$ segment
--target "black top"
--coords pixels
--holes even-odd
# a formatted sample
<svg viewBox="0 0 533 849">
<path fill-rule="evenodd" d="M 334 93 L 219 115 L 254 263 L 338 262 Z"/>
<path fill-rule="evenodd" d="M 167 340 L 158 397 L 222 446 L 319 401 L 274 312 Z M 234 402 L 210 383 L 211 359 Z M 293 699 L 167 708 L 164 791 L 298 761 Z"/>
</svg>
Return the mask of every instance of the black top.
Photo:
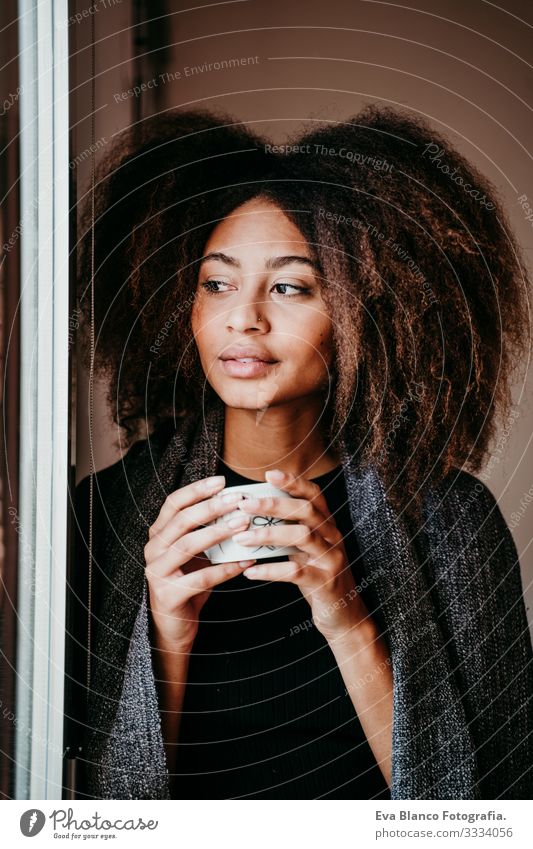
<svg viewBox="0 0 533 849">
<path fill-rule="evenodd" d="M 178 773 L 173 782 L 172 798 L 184 799 L 261 798 L 270 799 L 390 799 L 390 792 L 370 748 L 329 645 L 312 623 L 310 607 L 294 583 L 253 580 L 239 575 L 214 588 L 201 613 L 198 632 L 190 658 L 176 760 Z M 343 538 L 357 584 L 357 546 L 349 509 L 341 465 L 314 479 L 320 485 Z M 226 486 L 255 482 L 241 476 L 219 461 L 217 473 L 226 475 Z"/>
</svg>

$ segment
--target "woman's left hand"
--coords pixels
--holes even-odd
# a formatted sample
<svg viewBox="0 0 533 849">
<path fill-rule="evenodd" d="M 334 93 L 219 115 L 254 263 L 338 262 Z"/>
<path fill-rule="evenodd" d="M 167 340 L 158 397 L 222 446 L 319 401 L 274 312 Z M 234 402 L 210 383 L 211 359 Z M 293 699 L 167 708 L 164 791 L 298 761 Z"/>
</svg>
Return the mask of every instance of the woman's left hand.
<svg viewBox="0 0 533 849">
<path fill-rule="evenodd" d="M 369 612 L 356 589 L 341 533 L 337 527 L 320 487 L 310 480 L 285 473 L 283 480 L 267 471 L 266 476 L 269 483 L 287 492 L 293 498 L 279 497 L 262 497 L 258 499 L 243 499 L 237 507 L 247 514 L 256 515 L 259 507 L 264 515 L 289 520 L 296 524 L 271 524 L 235 534 L 232 540 L 247 546 L 273 545 L 277 547 L 296 546 L 300 552 L 289 556 L 287 561 L 272 563 L 261 561 L 242 573 L 252 579 L 290 582 L 296 584 L 310 605 L 315 626 L 328 641 L 348 635 L 369 619 Z"/>
</svg>

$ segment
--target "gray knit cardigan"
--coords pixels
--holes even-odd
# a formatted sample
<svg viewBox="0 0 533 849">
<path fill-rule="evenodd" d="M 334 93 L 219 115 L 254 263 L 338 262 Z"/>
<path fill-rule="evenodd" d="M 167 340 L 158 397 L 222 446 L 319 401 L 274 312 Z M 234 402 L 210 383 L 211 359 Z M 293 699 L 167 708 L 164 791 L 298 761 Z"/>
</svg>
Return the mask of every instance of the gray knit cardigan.
<svg viewBox="0 0 533 849">
<path fill-rule="evenodd" d="M 410 536 L 403 521 L 392 510 L 381 481 L 373 469 L 359 470 L 345 441 L 340 449 L 350 509 L 362 558 L 362 570 L 376 602 L 371 614 L 377 618 L 390 652 L 393 677 L 392 799 L 533 799 L 533 653 L 523 597 L 519 563 L 515 544 L 498 506 L 486 485 L 459 469 L 426 494 L 425 519 L 417 533 Z M 91 662 L 91 684 L 84 744 L 87 794 L 100 799 L 169 799 L 169 783 L 151 655 L 143 549 L 165 497 L 181 485 L 215 474 L 223 446 L 224 414 L 223 402 L 214 402 L 197 417 L 185 417 L 163 442 L 151 438 L 133 446 L 122 460 L 95 476 L 95 493 L 104 493 L 105 527 L 95 527 L 95 626 Z"/>
</svg>

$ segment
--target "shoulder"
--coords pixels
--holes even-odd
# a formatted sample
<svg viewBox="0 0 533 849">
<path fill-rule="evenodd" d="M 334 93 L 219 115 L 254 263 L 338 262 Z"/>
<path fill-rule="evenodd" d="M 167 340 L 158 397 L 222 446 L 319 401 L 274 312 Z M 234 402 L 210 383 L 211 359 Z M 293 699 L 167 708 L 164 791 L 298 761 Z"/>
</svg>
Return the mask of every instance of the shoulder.
<svg viewBox="0 0 533 849">
<path fill-rule="evenodd" d="M 454 468 L 439 484 L 431 489 L 426 498 L 424 532 L 433 547 L 445 552 L 456 562 L 476 560 L 486 566 L 507 563 L 509 568 L 518 563 L 518 554 L 511 531 L 504 517 L 497 499 L 487 484 L 483 480 L 464 470 Z"/>
<path fill-rule="evenodd" d="M 478 477 L 463 469 L 453 468 L 444 479 L 431 489 L 427 496 L 426 503 L 429 518 L 444 518 L 446 522 L 470 519 L 470 521 L 484 521 L 501 526 L 506 524 L 498 502 L 488 485 Z"/>
<path fill-rule="evenodd" d="M 164 424 L 146 439 L 137 440 L 124 455 L 112 464 L 93 473 L 93 524 L 97 527 L 99 537 L 105 532 L 107 525 L 115 524 L 117 515 L 134 504 L 153 474 L 156 464 L 176 429 L 169 424 Z M 73 501 L 77 530 L 85 537 L 88 531 L 89 521 L 91 476 L 87 475 L 75 486 Z"/>
<path fill-rule="evenodd" d="M 119 490 L 124 488 L 127 484 L 128 476 L 128 471 L 133 471 L 146 451 L 146 440 L 141 440 L 133 445 L 124 456 L 111 465 L 97 471 L 93 475 L 93 505 L 97 503 L 104 504 L 117 495 Z M 91 474 L 84 477 L 75 487 L 75 505 L 76 513 L 83 512 L 89 508 Z"/>
<path fill-rule="evenodd" d="M 172 428 L 159 429 L 147 439 L 140 440 L 133 444 L 125 454 L 112 464 L 94 473 L 92 492 L 92 511 L 91 502 L 90 475 L 85 476 L 75 487 L 71 495 L 72 517 L 73 521 L 72 532 L 76 557 L 76 580 L 80 585 L 80 598 L 87 592 L 82 582 L 87 580 L 87 564 L 91 550 L 94 566 L 93 575 L 94 597 L 98 598 L 103 593 L 105 577 L 110 566 L 107 560 L 107 545 L 116 535 L 123 514 L 135 516 L 136 499 L 150 478 L 161 454 L 172 435 Z"/>
<path fill-rule="evenodd" d="M 93 476 L 93 493 L 98 494 L 99 498 L 106 500 L 117 494 L 121 487 L 133 486 L 135 478 L 151 472 L 173 434 L 174 429 L 169 423 L 165 423 L 146 439 L 138 440 L 114 463 L 95 472 Z M 88 493 L 90 486 L 90 475 L 86 475 L 76 486 L 76 492 L 77 498 L 81 498 Z"/>
</svg>

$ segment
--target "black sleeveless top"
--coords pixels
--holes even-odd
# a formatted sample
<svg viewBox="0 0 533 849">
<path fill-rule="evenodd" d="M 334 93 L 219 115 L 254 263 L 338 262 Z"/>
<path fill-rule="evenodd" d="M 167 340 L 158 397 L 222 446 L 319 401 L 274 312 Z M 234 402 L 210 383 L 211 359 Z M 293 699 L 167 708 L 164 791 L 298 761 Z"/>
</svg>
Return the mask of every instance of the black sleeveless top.
<svg viewBox="0 0 533 849">
<path fill-rule="evenodd" d="M 176 776 L 172 782 L 172 798 L 191 799 L 263 798 L 268 799 L 390 799 L 390 792 L 367 741 L 329 645 L 312 623 L 310 607 L 295 584 L 254 580 L 239 575 L 214 588 L 201 613 L 198 632 L 190 658 L 176 757 Z M 341 465 L 313 480 L 320 485 L 344 541 L 357 584 L 358 548 L 349 509 Z M 226 486 L 253 483 L 219 461 L 217 473 L 226 475 Z M 287 559 L 282 556 L 269 561 Z"/>
</svg>

